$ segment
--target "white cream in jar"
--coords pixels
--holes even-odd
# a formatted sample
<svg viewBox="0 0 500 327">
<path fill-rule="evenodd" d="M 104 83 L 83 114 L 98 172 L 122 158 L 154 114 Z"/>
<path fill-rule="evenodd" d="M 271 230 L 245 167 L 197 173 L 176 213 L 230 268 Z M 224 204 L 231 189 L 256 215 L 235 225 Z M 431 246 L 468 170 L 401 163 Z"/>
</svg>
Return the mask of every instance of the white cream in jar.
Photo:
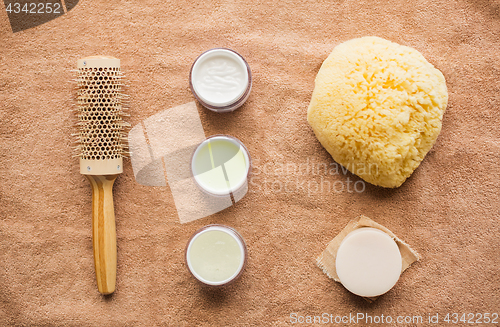
<svg viewBox="0 0 500 327">
<path fill-rule="evenodd" d="M 206 51 L 197 58 L 191 68 L 190 77 L 190 87 L 194 95 L 202 105 L 211 110 L 218 112 L 225 112 L 232 111 L 240 107 L 246 100 L 250 93 L 252 83 L 251 72 L 249 66 L 242 56 L 233 50 L 221 48 L 217 48 Z"/>
<path fill-rule="evenodd" d="M 197 147 L 194 152 L 191 161 L 191 168 L 194 180 L 201 189 L 207 193 L 216 196 L 227 196 L 232 193 L 236 192 L 248 185 L 248 177 L 251 167 L 251 161 L 249 153 L 245 146 L 236 138 L 226 135 L 215 135 L 208 138 Z"/>
<path fill-rule="evenodd" d="M 241 274 L 245 266 L 247 253 L 245 242 L 239 233 L 231 227 L 216 224 L 212 224 L 204 227 L 195 232 L 189 241 L 185 253 L 185 258 L 188 269 L 193 276 L 205 285 L 214 286 L 222 286 L 230 283 L 236 280 Z"/>
</svg>

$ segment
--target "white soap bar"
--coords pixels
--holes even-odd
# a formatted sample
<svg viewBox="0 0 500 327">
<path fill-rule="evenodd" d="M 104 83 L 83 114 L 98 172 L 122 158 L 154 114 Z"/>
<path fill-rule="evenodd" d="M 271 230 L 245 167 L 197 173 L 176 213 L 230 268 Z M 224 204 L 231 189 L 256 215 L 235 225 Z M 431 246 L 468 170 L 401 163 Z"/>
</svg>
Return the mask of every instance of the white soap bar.
<svg viewBox="0 0 500 327">
<path fill-rule="evenodd" d="M 246 254 L 245 246 L 240 236 L 233 230 L 224 226 L 214 225 L 209 225 L 201 231 L 194 235 L 188 245 L 186 252 L 186 259 L 189 269 L 195 278 L 206 284 L 216 286 L 225 284 L 237 278 L 244 266 Z"/>
<path fill-rule="evenodd" d="M 400 276 L 402 268 L 402 260 L 400 252 L 396 243 L 387 233 L 375 228 L 366 227 L 355 230 L 346 236 L 338 248 L 336 260 L 336 271 L 339 278 L 344 287 L 354 294 L 365 297 L 372 297 L 382 295 L 391 289 L 396 283 Z"/>
</svg>

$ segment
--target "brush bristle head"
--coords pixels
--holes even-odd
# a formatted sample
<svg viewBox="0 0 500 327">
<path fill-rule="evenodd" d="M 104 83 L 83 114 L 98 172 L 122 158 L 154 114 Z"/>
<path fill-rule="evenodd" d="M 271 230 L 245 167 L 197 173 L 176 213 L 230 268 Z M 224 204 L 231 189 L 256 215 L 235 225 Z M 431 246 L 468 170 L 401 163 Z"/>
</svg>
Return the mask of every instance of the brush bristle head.
<svg viewBox="0 0 500 327">
<path fill-rule="evenodd" d="M 122 74 L 120 70 L 120 60 L 112 57 L 94 56 L 78 60 L 77 67 L 77 114 L 78 126 L 76 154 L 80 159 L 80 173 L 91 175 L 102 175 L 117 174 L 123 171 L 122 159 L 126 150 L 126 128 L 131 125 L 123 121 L 124 112 L 123 106 L 125 97 L 122 93 Z"/>
</svg>

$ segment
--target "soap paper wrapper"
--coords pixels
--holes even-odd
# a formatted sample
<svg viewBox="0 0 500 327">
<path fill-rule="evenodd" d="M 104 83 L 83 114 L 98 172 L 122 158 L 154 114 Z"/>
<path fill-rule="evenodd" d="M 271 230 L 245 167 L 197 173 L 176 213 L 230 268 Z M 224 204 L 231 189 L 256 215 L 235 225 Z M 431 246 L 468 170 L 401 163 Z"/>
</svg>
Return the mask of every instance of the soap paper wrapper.
<svg viewBox="0 0 500 327">
<path fill-rule="evenodd" d="M 388 234 L 396 242 L 402 257 L 402 267 L 401 274 L 412 264 L 420 259 L 419 256 L 410 246 L 400 239 L 388 229 L 369 218 L 361 214 L 360 216 L 350 221 L 342 231 L 329 243 L 325 249 L 316 260 L 318 267 L 322 269 L 325 274 L 337 282 L 341 282 L 336 271 L 336 255 L 339 247 L 344 238 L 351 232 L 359 228 L 368 227 L 376 228 Z M 363 297 L 369 302 L 375 301 L 378 297 Z"/>
</svg>

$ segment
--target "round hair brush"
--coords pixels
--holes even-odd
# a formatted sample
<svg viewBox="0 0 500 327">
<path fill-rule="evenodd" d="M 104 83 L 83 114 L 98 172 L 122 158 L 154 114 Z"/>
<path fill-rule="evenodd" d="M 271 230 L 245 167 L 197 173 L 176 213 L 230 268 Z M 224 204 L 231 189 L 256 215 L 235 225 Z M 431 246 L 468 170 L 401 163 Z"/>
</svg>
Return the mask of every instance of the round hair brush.
<svg viewBox="0 0 500 327">
<path fill-rule="evenodd" d="M 79 132 L 73 135 L 77 137 L 76 156 L 80 158 L 80 173 L 85 175 L 90 182 L 92 189 L 92 228 L 93 248 L 96 278 L 99 292 L 106 294 L 114 293 L 116 280 L 116 236 L 114 210 L 112 188 L 117 175 L 123 172 L 122 158 L 126 152 L 126 134 L 125 129 L 130 125 L 122 120 L 124 113 L 123 103 L 126 96 L 121 93 L 122 85 L 122 75 L 120 69 L 120 60 L 112 57 L 102 56 L 93 56 L 78 60 L 77 65 L 77 115 Z"/>
</svg>

